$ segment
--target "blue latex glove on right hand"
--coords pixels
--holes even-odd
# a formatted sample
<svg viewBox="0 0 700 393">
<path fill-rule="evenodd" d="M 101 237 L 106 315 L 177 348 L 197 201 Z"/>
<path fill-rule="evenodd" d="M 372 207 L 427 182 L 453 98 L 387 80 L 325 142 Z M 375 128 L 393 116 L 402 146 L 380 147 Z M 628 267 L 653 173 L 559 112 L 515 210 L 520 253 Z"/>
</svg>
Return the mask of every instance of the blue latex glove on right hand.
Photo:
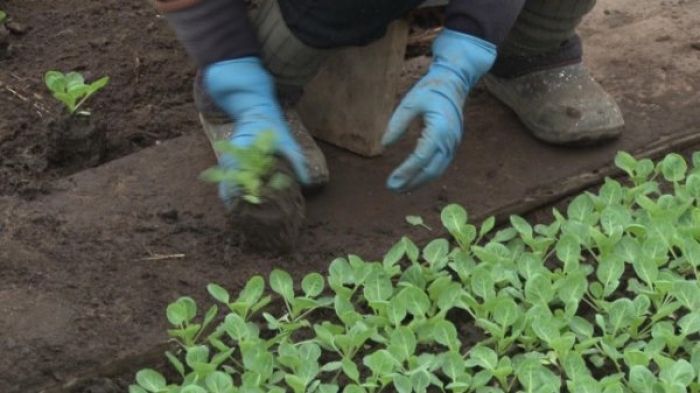
<svg viewBox="0 0 700 393">
<path fill-rule="evenodd" d="M 246 57 L 212 64 L 203 70 L 203 85 L 216 104 L 228 114 L 235 122 L 234 134 L 229 138 L 232 144 L 239 147 L 251 146 L 260 133 L 272 130 L 276 136 L 275 151 L 289 161 L 300 183 L 306 185 L 311 181 L 303 152 L 289 130 L 281 108 L 276 99 L 274 81 L 258 57 Z M 230 207 L 238 194 L 238 190 L 222 182 L 219 186 L 219 195 L 226 206 Z M 228 169 L 237 167 L 233 157 L 222 155 L 218 165 Z"/>
<path fill-rule="evenodd" d="M 432 45 L 433 60 L 426 75 L 414 86 L 404 98 L 390 120 L 382 141 L 383 146 L 389 146 L 397 142 L 406 132 L 411 122 L 418 117 L 423 117 L 425 127 L 415 150 L 389 177 L 386 187 L 396 192 L 405 192 L 416 188 L 440 176 L 448 168 L 461 141 L 463 129 L 463 109 L 469 90 L 492 66 L 496 58 L 496 47 L 490 43 L 475 37 L 445 28 Z"/>
</svg>

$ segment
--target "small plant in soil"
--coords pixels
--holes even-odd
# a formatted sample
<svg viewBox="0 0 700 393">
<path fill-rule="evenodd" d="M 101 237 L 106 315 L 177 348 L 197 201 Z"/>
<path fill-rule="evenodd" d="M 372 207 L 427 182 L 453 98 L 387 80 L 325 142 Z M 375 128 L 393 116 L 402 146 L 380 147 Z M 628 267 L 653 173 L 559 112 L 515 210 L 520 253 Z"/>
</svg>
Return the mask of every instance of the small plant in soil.
<svg viewBox="0 0 700 393">
<path fill-rule="evenodd" d="M 290 165 L 283 159 L 274 154 L 275 136 L 274 131 L 261 132 L 250 146 L 244 148 L 235 146 L 227 141 L 218 141 L 213 146 L 224 159 L 234 160 L 236 164 L 234 169 L 218 166 L 209 168 L 200 175 L 203 180 L 217 184 L 223 184 L 236 190 L 239 194 L 231 207 L 229 214 L 229 224 L 234 233 L 239 234 L 246 244 L 257 250 L 278 251 L 284 252 L 294 248 L 305 217 L 305 205 L 299 184 L 295 181 Z"/>
<path fill-rule="evenodd" d="M 7 20 L 7 14 L 0 8 L 0 59 L 8 58 L 10 55 L 10 31 L 5 27 L 5 23 Z"/>
<path fill-rule="evenodd" d="M 46 72 L 44 76 L 45 84 L 52 93 L 53 97 L 63 104 L 68 114 L 73 115 L 89 116 L 90 112 L 81 108 L 86 101 L 95 93 L 107 85 L 109 81 L 109 77 L 105 76 L 90 84 L 86 84 L 83 75 L 74 71 L 65 74 L 59 71 L 52 70 Z"/>
<path fill-rule="evenodd" d="M 203 172 L 201 176 L 203 180 L 217 184 L 225 182 L 229 187 L 240 190 L 240 197 L 247 202 L 253 204 L 261 204 L 264 190 L 283 190 L 291 185 L 291 180 L 288 175 L 276 171 L 276 165 L 277 159 L 274 155 L 275 134 L 271 131 L 261 133 L 249 147 L 245 148 L 235 146 L 227 141 L 217 141 L 213 147 L 223 156 L 236 162 L 235 169 L 230 169 L 220 166 L 211 167 Z"/>
<path fill-rule="evenodd" d="M 511 216 L 509 225 L 497 231 L 492 217 L 477 226 L 470 223 L 465 209 L 452 203 L 439 214 L 446 236 L 435 238 L 422 247 L 404 236 L 380 260 L 366 261 L 356 255 L 335 259 L 324 274 L 309 273 L 296 282 L 290 273 L 275 268 L 268 277 L 253 276 L 236 295 L 213 283 L 206 289 L 216 302 L 201 318 L 194 298 L 182 297 L 167 307 L 168 335 L 180 345 L 178 350 L 166 355 L 179 377 L 171 382 L 153 368 L 139 371 L 129 393 L 218 393 L 222 392 L 293 393 L 465 392 L 476 393 L 673 393 L 700 393 L 700 153 L 694 154 L 691 168 L 681 155 L 670 154 L 657 163 L 620 152 L 615 162 L 630 178 L 625 183 L 608 178 L 598 193 L 580 193 L 563 212 L 554 209 L 554 221 L 533 225 L 520 216 Z"/>
<path fill-rule="evenodd" d="M 54 98 L 62 104 L 64 110 L 57 116 L 49 119 L 47 123 L 48 135 L 47 157 L 54 163 L 81 167 L 88 166 L 94 166 L 102 161 L 106 147 L 106 138 L 105 131 L 97 124 L 91 111 L 84 108 L 86 101 L 109 83 L 109 77 L 105 76 L 91 83 L 86 83 L 82 74 L 74 71 L 65 74 L 59 71 L 52 70 L 46 72 L 44 76 L 44 82 Z"/>
</svg>

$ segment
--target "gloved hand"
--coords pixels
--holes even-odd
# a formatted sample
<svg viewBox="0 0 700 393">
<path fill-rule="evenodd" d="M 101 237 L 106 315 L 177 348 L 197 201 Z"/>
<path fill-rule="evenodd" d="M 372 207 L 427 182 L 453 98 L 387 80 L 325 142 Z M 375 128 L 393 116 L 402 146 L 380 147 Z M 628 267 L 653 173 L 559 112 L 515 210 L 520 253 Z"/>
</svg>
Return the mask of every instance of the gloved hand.
<svg viewBox="0 0 700 393">
<path fill-rule="evenodd" d="M 274 80 L 264 67 L 261 60 L 256 57 L 246 57 L 212 64 L 203 70 L 203 85 L 216 104 L 235 121 L 235 130 L 229 141 L 235 146 L 246 147 L 251 145 L 260 133 L 270 130 L 274 131 L 276 144 L 275 151 L 289 161 L 300 183 L 307 185 L 310 180 L 304 154 L 288 128 L 281 108 L 275 96 Z M 230 206 L 240 192 L 229 184 L 219 183 L 219 195 L 226 206 Z M 224 155 L 219 159 L 219 165 L 228 169 L 235 168 L 237 164 L 232 157 Z"/>
<path fill-rule="evenodd" d="M 492 66 L 496 58 L 496 47 L 490 43 L 475 37 L 445 28 L 432 44 L 433 59 L 428 71 L 407 94 L 393 114 L 381 143 L 386 147 L 395 143 L 405 134 L 411 122 L 419 116 L 423 117 L 425 127 L 415 150 L 389 177 L 386 187 L 396 192 L 405 192 L 416 188 L 440 176 L 450 164 L 460 143 L 463 130 L 463 107 L 470 89 Z"/>
</svg>

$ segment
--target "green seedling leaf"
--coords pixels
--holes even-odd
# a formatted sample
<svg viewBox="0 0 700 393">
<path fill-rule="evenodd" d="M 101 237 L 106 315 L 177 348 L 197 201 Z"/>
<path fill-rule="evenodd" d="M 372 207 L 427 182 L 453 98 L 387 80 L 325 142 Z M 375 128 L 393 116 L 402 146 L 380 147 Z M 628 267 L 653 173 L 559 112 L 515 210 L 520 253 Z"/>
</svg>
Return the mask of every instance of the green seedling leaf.
<svg viewBox="0 0 700 393">
<path fill-rule="evenodd" d="M 672 296 L 673 296 L 683 304 L 687 308 L 691 311 L 700 311 L 700 288 L 697 281 L 680 281 L 675 283 L 670 292 Z"/>
<path fill-rule="evenodd" d="M 525 296 L 528 301 L 534 304 L 542 304 L 546 305 L 554 298 L 554 289 L 551 280 L 544 275 L 539 273 L 534 275 L 531 279 L 526 282 L 525 287 Z"/>
<path fill-rule="evenodd" d="M 342 358 L 341 363 L 342 369 L 344 374 L 354 382 L 359 382 L 360 375 L 359 370 L 355 362 L 347 358 Z"/>
<path fill-rule="evenodd" d="M 238 341 L 245 339 L 248 335 L 248 328 L 244 319 L 240 315 L 233 313 L 229 313 L 225 318 L 224 322 L 223 327 L 226 333 L 232 338 Z"/>
<path fill-rule="evenodd" d="M 416 393 L 425 393 L 427 388 L 431 383 L 433 379 L 428 371 L 423 369 L 420 369 L 411 374 L 410 379 L 413 386 L 413 391 Z"/>
<path fill-rule="evenodd" d="M 449 252 L 449 242 L 445 239 L 435 239 L 428 244 L 423 250 L 423 258 L 433 267 L 438 270 L 442 270 L 447 263 L 447 256 Z"/>
<path fill-rule="evenodd" d="M 615 158 L 615 165 L 622 170 L 627 173 L 627 176 L 634 177 L 638 162 L 632 155 L 626 152 L 618 152 Z"/>
<path fill-rule="evenodd" d="M 0 23 L 4 23 L 7 18 L 7 13 L 1 10 L 0 11 Z"/>
<path fill-rule="evenodd" d="M 504 329 L 514 324 L 518 320 L 520 313 L 518 306 L 512 298 L 507 296 L 499 296 L 489 308 L 492 310 L 494 321 L 500 325 Z"/>
<path fill-rule="evenodd" d="M 495 226 L 495 217 L 491 216 L 482 222 L 482 224 L 479 230 L 479 236 L 480 238 L 491 232 L 491 231 Z"/>
<path fill-rule="evenodd" d="M 182 393 L 210 393 L 208 392 L 204 388 L 194 385 L 190 385 L 185 387 L 179 392 Z"/>
<path fill-rule="evenodd" d="M 651 359 L 649 355 L 639 350 L 625 350 L 624 354 L 624 358 L 625 362 L 630 369 L 635 366 L 641 366 L 647 368 Z"/>
<path fill-rule="evenodd" d="M 400 393 L 411 393 L 413 390 L 413 386 L 411 380 L 407 377 L 403 375 L 398 373 L 394 373 L 392 377 L 392 381 L 397 392 Z"/>
<path fill-rule="evenodd" d="M 496 352 L 492 349 L 488 347 L 479 345 L 474 347 L 470 350 L 468 359 L 464 362 L 467 367 L 472 367 L 477 366 L 492 372 L 495 371 L 498 365 L 498 356 Z"/>
<path fill-rule="evenodd" d="M 195 301 L 189 297 L 181 297 L 175 302 L 170 304 L 167 308 L 166 312 L 169 322 L 174 325 L 182 325 L 191 321 L 196 316 L 197 308 Z"/>
<path fill-rule="evenodd" d="M 210 295 L 215 299 L 220 302 L 227 304 L 230 302 L 230 296 L 227 290 L 220 286 L 212 283 L 207 286 L 207 289 Z"/>
<path fill-rule="evenodd" d="M 364 289 L 364 295 L 367 301 L 371 303 L 387 301 L 392 295 L 394 290 L 393 285 L 390 278 L 382 268 L 377 267 L 376 269 L 373 269 L 371 274 L 366 278 Z"/>
<path fill-rule="evenodd" d="M 406 306 L 406 310 L 415 317 L 423 317 L 429 310 L 431 303 L 429 297 L 423 290 L 415 286 L 406 286 L 396 295 L 401 299 L 400 301 Z"/>
<path fill-rule="evenodd" d="M 687 361 L 683 359 L 679 359 L 673 363 L 670 367 L 665 367 L 660 371 L 659 376 L 662 381 L 669 383 L 679 383 L 686 387 L 695 379 L 695 372 L 692 365 Z"/>
<path fill-rule="evenodd" d="M 486 301 L 490 300 L 496 296 L 495 287 L 495 283 L 488 266 L 485 264 L 481 264 L 472 272 L 471 281 L 472 292 Z"/>
<path fill-rule="evenodd" d="M 533 230 L 530 224 L 526 220 L 519 216 L 511 215 L 510 218 L 510 223 L 523 238 L 528 239 L 532 238 L 533 234 Z"/>
<path fill-rule="evenodd" d="M 166 385 L 166 380 L 163 375 L 156 371 L 151 369 L 144 369 L 137 372 L 136 377 L 136 382 L 144 389 L 149 392 L 158 393 L 165 389 Z"/>
<path fill-rule="evenodd" d="M 667 181 L 671 182 L 675 182 L 682 181 L 685 177 L 687 170 L 687 164 L 683 156 L 679 154 L 675 153 L 670 153 L 661 161 L 659 165 L 662 174 Z"/>
<path fill-rule="evenodd" d="M 643 366 L 638 365 L 631 367 L 629 375 L 629 385 L 635 393 L 651 393 L 653 392 L 652 388 L 656 382 L 656 378 L 652 372 L 647 368 Z"/>
<path fill-rule="evenodd" d="M 405 326 L 402 326 L 395 329 L 391 335 L 389 345 L 388 347 L 390 352 L 399 362 L 403 362 L 410 358 L 414 353 L 417 345 L 417 341 L 413 330 Z"/>
<path fill-rule="evenodd" d="M 468 215 L 466 211 L 462 206 L 455 204 L 449 204 L 443 208 L 440 215 L 443 226 L 447 229 L 449 233 L 456 237 L 455 235 L 460 234 L 465 226 L 467 225 Z"/>
<path fill-rule="evenodd" d="M 696 333 L 700 332 L 700 312 L 692 312 L 684 316 L 679 320 L 678 325 L 681 329 L 681 335 L 686 336 Z"/>
<path fill-rule="evenodd" d="M 302 280 L 301 286 L 305 296 L 310 297 L 315 297 L 319 295 L 323 292 L 325 285 L 323 277 L 318 273 L 314 272 L 309 274 L 305 276 Z"/>
<path fill-rule="evenodd" d="M 233 393 L 234 391 L 233 381 L 231 376 L 224 372 L 218 371 L 211 374 L 205 378 L 205 385 L 208 390 L 208 393 Z"/>
<path fill-rule="evenodd" d="M 200 345 L 188 348 L 185 357 L 187 365 L 193 368 L 200 364 L 205 364 L 209 363 L 209 348 L 204 345 Z"/>
<path fill-rule="evenodd" d="M 461 344 L 458 338 L 458 333 L 456 328 L 453 323 L 446 320 L 438 321 L 432 325 L 432 332 L 434 340 L 438 343 L 446 347 L 451 350 L 458 350 Z"/>
<path fill-rule="evenodd" d="M 577 270 L 579 261 L 581 258 L 581 245 L 578 240 L 572 235 L 566 234 L 561 237 L 557 243 L 555 248 L 557 257 L 560 261 L 564 262 L 564 270 L 567 271 Z"/>
<path fill-rule="evenodd" d="M 290 274 L 282 270 L 278 269 L 274 269 L 271 273 L 269 278 L 270 288 L 276 293 L 277 293 L 283 297 L 285 301 L 290 302 L 294 297 L 293 282 L 292 278 Z"/>
<path fill-rule="evenodd" d="M 397 364 L 396 360 L 388 350 L 381 349 L 363 358 L 363 364 L 369 368 L 374 375 L 382 376 L 391 373 Z"/>
<path fill-rule="evenodd" d="M 430 227 L 425 224 L 421 216 L 410 215 L 405 218 L 407 223 L 414 226 L 421 226 L 428 230 L 432 230 Z"/>
</svg>

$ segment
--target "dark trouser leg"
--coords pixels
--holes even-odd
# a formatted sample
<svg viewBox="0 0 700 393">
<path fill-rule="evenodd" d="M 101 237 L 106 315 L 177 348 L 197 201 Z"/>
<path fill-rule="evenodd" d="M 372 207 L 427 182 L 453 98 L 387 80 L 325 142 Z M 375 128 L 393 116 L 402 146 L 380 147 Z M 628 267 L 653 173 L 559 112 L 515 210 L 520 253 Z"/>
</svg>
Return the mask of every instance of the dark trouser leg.
<svg viewBox="0 0 700 393">
<path fill-rule="evenodd" d="M 596 0 L 528 0 L 517 21 L 503 45 L 499 49 L 499 57 L 490 74 L 484 79 L 489 91 L 516 112 L 527 128 L 539 139 L 555 144 L 586 145 L 617 137 L 623 131 L 624 123 L 620 110 L 616 103 L 588 73 L 581 63 L 582 43 L 575 31 L 582 19 L 595 5 Z"/>
</svg>

